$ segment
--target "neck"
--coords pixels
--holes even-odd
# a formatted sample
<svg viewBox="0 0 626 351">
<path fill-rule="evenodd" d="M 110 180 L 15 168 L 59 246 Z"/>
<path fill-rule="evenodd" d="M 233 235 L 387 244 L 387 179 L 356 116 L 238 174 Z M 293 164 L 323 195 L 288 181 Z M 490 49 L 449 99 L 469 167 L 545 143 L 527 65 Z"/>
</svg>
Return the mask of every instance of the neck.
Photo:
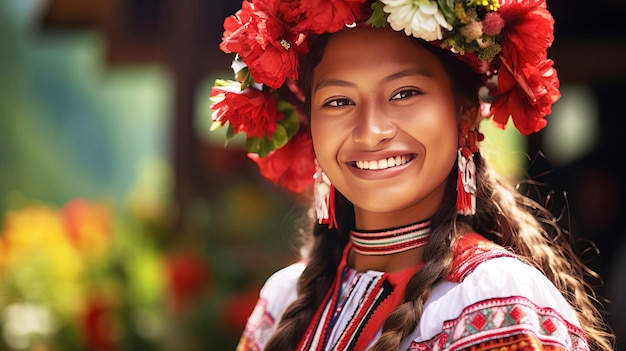
<svg viewBox="0 0 626 351">
<path fill-rule="evenodd" d="M 356 228 L 363 230 L 377 230 L 404 226 L 418 221 L 425 220 L 432 217 L 437 211 L 441 202 L 437 202 L 437 206 L 432 206 L 429 204 L 424 204 L 408 207 L 404 209 L 385 212 L 376 212 L 370 211 L 354 206 L 354 215 Z"/>
<path fill-rule="evenodd" d="M 423 261 L 424 247 L 414 249 L 395 254 L 382 256 L 374 256 L 364 255 L 351 251 L 348 257 L 348 262 L 349 266 L 360 272 L 364 272 L 369 270 L 392 273 L 402 271 L 413 267 Z"/>
</svg>

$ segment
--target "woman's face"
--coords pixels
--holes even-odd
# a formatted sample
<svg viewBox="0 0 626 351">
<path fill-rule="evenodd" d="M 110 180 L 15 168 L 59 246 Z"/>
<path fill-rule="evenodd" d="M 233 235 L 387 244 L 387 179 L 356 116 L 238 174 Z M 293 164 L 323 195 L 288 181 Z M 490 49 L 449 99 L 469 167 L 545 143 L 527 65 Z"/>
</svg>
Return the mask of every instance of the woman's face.
<svg viewBox="0 0 626 351">
<path fill-rule="evenodd" d="M 314 71 L 311 94 L 311 128 L 315 152 L 318 162 L 336 188 L 355 205 L 356 226 L 361 229 L 377 229 L 408 224 L 432 216 L 442 202 L 447 178 L 457 158 L 459 111 L 447 73 L 436 57 L 412 41 L 402 33 L 384 29 L 357 28 L 345 30 L 333 36 L 328 43 L 321 61 Z"/>
</svg>

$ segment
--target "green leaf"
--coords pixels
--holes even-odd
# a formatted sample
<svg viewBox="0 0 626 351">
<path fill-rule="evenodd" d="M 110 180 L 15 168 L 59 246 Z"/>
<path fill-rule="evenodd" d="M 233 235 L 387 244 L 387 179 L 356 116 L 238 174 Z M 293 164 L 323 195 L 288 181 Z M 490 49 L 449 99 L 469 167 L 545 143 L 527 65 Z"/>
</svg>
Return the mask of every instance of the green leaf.
<svg viewBox="0 0 626 351">
<path fill-rule="evenodd" d="M 276 129 L 273 135 L 272 139 L 272 143 L 273 149 L 279 148 L 283 146 L 289 141 L 289 137 L 287 131 L 287 130 L 283 125 L 279 124 L 277 124 Z"/>
<path fill-rule="evenodd" d="M 244 67 L 235 74 L 236 79 L 240 84 L 240 88 L 242 91 L 248 87 L 254 84 L 255 82 L 250 73 L 248 67 Z"/>
<path fill-rule="evenodd" d="M 234 137 L 236 133 L 235 134 L 234 130 L 230 124 L 229 123 L 226 132 L 226 134 L 224 144 L 224 146 L 227 146 L 229 141 Z"/>
<path fill-rule="evenodd" d="M 445 18 L 447 23 L 454 26 L 457 21 L 456 14 L 454 9 L 456 0 L 439 0 L 437 1 L 440 12 L 441 11 Z"/>
<path fill-rule="evenodd" d="M 372 3 L 371 7 L 373 11 L 371 16 L 366 23 L 378 28 L 382 28 L 387 26 L 387 18 L 388 14 L 383 11 L 384 4 L 379 1 L 375 1 L 377 2 Z"/>
<path fill-rule="evenodd" d="M 255 153 L 259 153 L 259 152 L 261 141 L 258 137 L 254 136 L 253 137 L 247 138 L 245 144 L 245 149 L 249 152 Z"/>
<path fill-rule="evenodd" d="M 273 142 L 270 140 L 265 136 L 260 140 L 258 151 L 257 153 L 258 153 L 260 157 L 264 157 L 267 156 L 270 152 L 274 150 Z"/>
<path fill-rule="evenodd" d="M 283 113 L 283 118 L 277 123 L 286 129 L 286 134 L 289 138 L 293 137 L 297 132 L 299 130 L 300 122 L 298 115 L 295 109 L 291 104 L 287 102 L 282 100 L 278 100 L 277 106 L 279 111 Z"/>
<path fill-rule="evenodd" d="M 236 86 L 240 84 L 236 81 L 223 79 L 216 79 L 214 83 L 214 86 L 220 87 L 229 86 Z"/>
</svg>

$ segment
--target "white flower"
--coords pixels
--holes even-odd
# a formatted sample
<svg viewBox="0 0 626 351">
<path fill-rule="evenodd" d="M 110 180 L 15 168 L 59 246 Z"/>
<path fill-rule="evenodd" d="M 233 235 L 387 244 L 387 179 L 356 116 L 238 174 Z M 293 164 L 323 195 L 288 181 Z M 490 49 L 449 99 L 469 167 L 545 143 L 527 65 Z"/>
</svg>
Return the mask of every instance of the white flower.
<svg viewBox="0 0 626 351">
<path fill-rule="evenodd" d="M 445 18 L 438 8 L 436 1 L 426 0 L 381 0 L 384 5 L 383 11 L 390 14 L 387 19 L 393 29 L 397 31 L 403 30 L 406 34 L 429 41 L 442 39 L 442 27 L 451 30 L 452 26 L 446 22 Z"/>
</svg>

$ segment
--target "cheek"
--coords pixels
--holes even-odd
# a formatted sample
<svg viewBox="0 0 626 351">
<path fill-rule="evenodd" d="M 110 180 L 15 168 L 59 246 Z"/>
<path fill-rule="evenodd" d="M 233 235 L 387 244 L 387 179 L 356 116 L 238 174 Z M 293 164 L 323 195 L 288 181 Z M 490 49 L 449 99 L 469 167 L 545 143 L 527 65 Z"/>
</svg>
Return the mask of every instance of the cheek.
<svg viewBox="0 0 626 351">
<path fill-rule="evenodd" d="M 422 141 L 426 144 L 445 146 L 451 142 L 456 145 L 458 142 L 458 118 L 453 108 L 450 108 L 444 105 L 431 104 L 414 110 L 413 115 L 408 118 L 405 123 L 406 129 L 415 134 L 417 139 Z"/>
<path fill-rule="evenodd" d="M 332 156 L 334 154 L 333 150 L 335 147 L 336 140 L 335 136 L 332 132 L 335 128 L 331 120 L 326 119 L 311 117 L 311 133 L 314 150 L 316 157 L 324 169 L 325 160 Z"/>
<path fill-rule="evenodd" d="M 456 160 L 458 145 L 458 125 L 456 113 L 453 108 L 443 108 L 440 106 L 447 106 L 433 104 L 430 109 L 425 108 L 420 111 L 421 117 L 417 118 L 412 118 L 407 128 L 413 134 L 414 138 L 422 143 L 426 151 L 426 155 L 430 162 L 434 162 L 442 167 L 450 165 Z"/>
</svg>

